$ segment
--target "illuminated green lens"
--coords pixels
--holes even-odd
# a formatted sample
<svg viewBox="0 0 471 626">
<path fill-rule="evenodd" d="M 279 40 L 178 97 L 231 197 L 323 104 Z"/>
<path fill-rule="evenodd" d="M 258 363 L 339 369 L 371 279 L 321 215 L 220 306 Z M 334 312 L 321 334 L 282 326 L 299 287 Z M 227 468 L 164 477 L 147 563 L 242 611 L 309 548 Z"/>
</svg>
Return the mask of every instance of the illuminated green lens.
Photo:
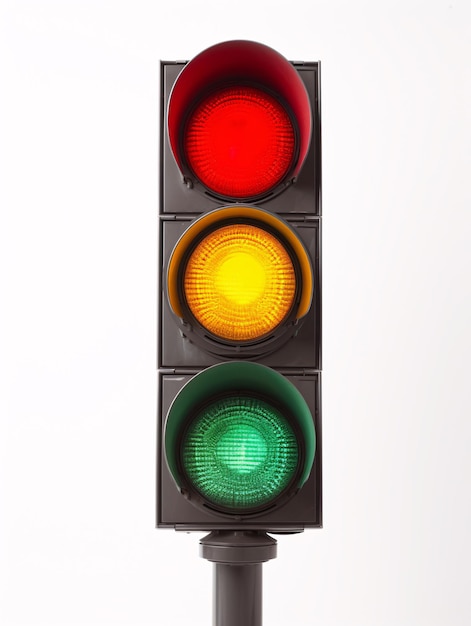
<svg viewBox="0 0 471 626">
<path fill-rule="evenodd" d="M 257 508 L 268 503 L 282 493 L 293 478 L 298 466 L 298 447 L 295 435 L 288 421 L 277 409 L 260 399 L 248 396 L 232 396 L 218 400 L 207 406 L 196 416 L 185 435 L 182 446 L 182 464 L 188 479 L 206 500 L 215 505 L 236 510 Z"/>
</svg>

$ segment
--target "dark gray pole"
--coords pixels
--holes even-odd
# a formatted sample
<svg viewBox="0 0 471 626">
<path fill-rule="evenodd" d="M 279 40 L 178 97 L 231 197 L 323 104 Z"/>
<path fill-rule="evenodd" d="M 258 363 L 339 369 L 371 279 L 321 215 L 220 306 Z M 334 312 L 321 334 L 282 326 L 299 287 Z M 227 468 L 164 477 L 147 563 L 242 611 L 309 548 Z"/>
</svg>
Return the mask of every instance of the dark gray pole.
<svg viewBox="0 0 471 626">
<path fill-rule="evenodd" d="M 262 626 L 262 563 L 276 557 L 276 540 L 269 536 L 265 532 L 251 531 L 214 531 L 200 541 L 201 551 L 201 556 L 214 563 L 213 610 L 213 626 Z"/>
<path fill-rule="evenodd" d="M 262 626 L 262 564 L 244 565 L 229 565 L 214 563 L 213 622 L 214 626 Z"/>
</svg>

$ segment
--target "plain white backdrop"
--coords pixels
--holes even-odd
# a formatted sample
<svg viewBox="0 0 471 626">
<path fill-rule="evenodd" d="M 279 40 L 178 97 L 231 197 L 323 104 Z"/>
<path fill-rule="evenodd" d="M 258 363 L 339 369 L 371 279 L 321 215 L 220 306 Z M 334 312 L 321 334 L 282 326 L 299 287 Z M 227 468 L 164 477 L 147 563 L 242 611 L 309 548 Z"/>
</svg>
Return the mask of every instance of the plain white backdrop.
<svg viewBox="0 0 471 626">
<path fill-rule="evenodd" d="M 189 59 L 211 44 L 234 38 L 252 39 L 270 45 L 292 60 L 322 61 L 323 187 L 323 355 L 324 529 L 279 539 L 278 559 L 264 565 L 264 625 L 270 626 L 468 626 L 471 622 L 471 459 L 471 307 L 470 288 L 471 5 L 466 0 L 328 1 L 246 0 L 233 3 L 209 1 L 0 0 L 0 336 L 0 626 L 210 625 L 212 566 L 198 556 L 199 536 L 154 529 L 159 60 Z"/>
</svg>

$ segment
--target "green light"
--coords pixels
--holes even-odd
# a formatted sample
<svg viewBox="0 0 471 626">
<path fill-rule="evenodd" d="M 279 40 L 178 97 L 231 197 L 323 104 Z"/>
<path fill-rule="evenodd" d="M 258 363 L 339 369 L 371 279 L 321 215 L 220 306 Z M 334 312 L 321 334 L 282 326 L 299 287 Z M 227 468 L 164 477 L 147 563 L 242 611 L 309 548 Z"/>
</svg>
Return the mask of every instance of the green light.
<svg viewBox="0 0 471 626">
<path fill-rule="evenodd" d="M 255 508 L 265 505 L 282 493 L 293 479 L 298 467 L 299 453 L 296 437 L 286 418 L 275 408 L 261 399 L 245 395 L 233 395 L 215 401 L 201 411 L 192 422 L 183 439 L 181 459 L 184 470 L 188 478 L 205 500 L 217 506 L 239 510 Z"/>
</svg>

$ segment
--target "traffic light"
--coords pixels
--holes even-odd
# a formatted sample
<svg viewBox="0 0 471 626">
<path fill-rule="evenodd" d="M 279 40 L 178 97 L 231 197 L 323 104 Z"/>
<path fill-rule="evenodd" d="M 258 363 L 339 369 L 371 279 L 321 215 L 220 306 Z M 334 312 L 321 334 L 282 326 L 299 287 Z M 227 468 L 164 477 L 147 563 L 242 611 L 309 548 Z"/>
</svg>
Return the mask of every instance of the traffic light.
<svg viewBox="0 0 471 626">
<path fill-rule="evenodd" d="M 157 525 L 181 530 L 294 532 L 322 525 L 322 463 L 320 393 L 321 347 L 321 219 L 320 64 L 289 61 L 268 46 L 248 41 L 227 41 L 206 49 L 189 62 L 161 62 L 159 262 Z"/>
</svg>

